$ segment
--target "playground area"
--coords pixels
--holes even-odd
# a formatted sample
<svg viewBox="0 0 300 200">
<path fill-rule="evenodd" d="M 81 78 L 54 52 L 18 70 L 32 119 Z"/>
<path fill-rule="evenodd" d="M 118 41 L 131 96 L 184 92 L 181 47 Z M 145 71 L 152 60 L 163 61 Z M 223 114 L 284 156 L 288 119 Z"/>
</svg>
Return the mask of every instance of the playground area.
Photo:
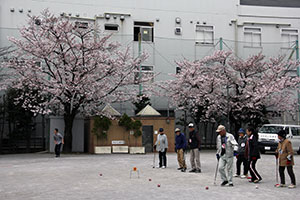
<svg viewBox="0 0 300 200">
<path fill-rule="evenodd" d="M 26 154 L 0 155 L 0 199 L 11 200 L 24 199 L 28 200 L 39 199 L 67 199 L 71 200 L 78 199 L 171 199 L 263 199 L 298 199 L 300 191 L 300 186 L 294 189 L 282 188 L 275 188 L 275 158 L 273 154 L 266 154 L 262 155 L 262 159 L 258 161 L 257 168 L 263 179 L 261 183 L 257 184 L 249 183 L 247 179 L 234 178 L 234 187 L 220 187 L 221 180 L 218 174 L 217 185 L 214 185 L 214 176 L 217 162 L 215 156 L 215 151 L 201 151 L 201 157 L 202 173 L 197 173 L 181 172 L 177 170 L 177 158 L 175 153 L 167 153 L 168 165 L 166 169 L 161 169 L 153 168 L 153 154 L 137 155 L 122 154 L 100 155 L 76 154 L 64 154 L 59 158 L 54 158 L 54 154 Z M 300 156 L 295 154 L 295 163 L 294 170 L 298 184 L 300 180 Z M 286 172 L 286 184 L 290 183 L 289 177 Z M 189 168 L 189 154 L 187 154 L 186 160 Z M 156 166 L 158 159 L 157 153 L 156 156 Z"/>
</svg>

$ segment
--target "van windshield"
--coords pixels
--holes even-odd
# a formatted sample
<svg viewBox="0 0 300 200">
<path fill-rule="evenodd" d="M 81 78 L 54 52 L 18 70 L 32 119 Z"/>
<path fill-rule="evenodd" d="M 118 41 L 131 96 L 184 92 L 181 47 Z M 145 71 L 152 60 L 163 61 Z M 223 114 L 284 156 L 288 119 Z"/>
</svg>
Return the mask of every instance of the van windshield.
<svg viewBox="0 0 300 200">
<path fill-rule="evenodd" d="M 275 134 L 276 134 L 281 130 L 285 128 L 281 126 L 264 126 L 259 129 L 259 133 Z"/>
</svg>

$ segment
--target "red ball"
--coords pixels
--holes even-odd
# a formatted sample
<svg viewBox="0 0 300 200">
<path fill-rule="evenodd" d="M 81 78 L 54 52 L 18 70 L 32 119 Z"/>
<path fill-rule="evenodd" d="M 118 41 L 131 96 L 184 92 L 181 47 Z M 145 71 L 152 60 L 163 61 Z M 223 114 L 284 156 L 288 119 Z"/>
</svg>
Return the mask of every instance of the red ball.
<svg viewBox="0 0 300 200">
<path fill-rule="evenodd" d="M 160 187 L 160 184 L 158 184 L 157 187 Z"/>
<path fill-rule="evenodd" d="M 102 176 L 101 172 L 99 175 L 100 176 Z"/>
<path fill-rule="evenodd" d="M 210 188 L 208 186 L 204 188 L 207 190 Z"/>
</svg>

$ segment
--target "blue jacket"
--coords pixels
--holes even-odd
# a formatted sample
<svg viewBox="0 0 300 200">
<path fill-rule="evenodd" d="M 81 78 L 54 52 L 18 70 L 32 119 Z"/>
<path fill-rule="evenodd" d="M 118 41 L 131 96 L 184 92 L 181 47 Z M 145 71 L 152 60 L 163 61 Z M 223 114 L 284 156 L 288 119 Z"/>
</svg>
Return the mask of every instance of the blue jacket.
<svg viewBox="0 0 300 200">
<path fill-rule="evenodd" d="M 182 133 L 179 134 L 181 135 L 176 135 L 175 141 L 176 149 L 186 149 L 187 143 L 185 135 Z"/>
</svg>

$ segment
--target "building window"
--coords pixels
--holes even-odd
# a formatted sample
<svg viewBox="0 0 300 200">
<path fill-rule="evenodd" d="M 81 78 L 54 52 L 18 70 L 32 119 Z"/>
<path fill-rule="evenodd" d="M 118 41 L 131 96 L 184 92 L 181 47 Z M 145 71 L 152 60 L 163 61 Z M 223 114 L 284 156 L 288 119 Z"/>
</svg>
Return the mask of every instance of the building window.
<svg viewBox="0 0 300 200">
<path fill-rule="evenodd" d="M 294 29 L 286 28 L 285 29 L 281 29 L 281 39 L 283 43 L 282 47 L 287 48 L 291 48 L 295 43 L 297 39 L 298 41 L 298 29 Z"/>
<path fill-rule="evenodd" d="M 151 22 L 134 22 L 134 41 L 139 41 L 139 34 L 141 37 L 141 41 L 147 41 L 154 42 L 154 24 Z"/>
<path fill-rule="evenodd" d="M 200 25 L 196 25 L 196 44 L 210 44 L 208 45 L 214 44 L 214 27 L 212 26 Z"/>
<path fill-rule="evenodd" d="M 119 25 L 117 24 L 105 24 L 104 27 L 105 30 L 110 31 L 117 31 L 115 32 L 119 31 Z"/>
<path fill-rule="evenodd" d="M 261 35 L 261 28 L 257 27 L 244 27 L 244 35 L 245 47 L 260 47 L 262 46 L 261 41 L 262 40 Z"/>
<path fill-rule="evenodd" d="M 78 28 L 83 29 L 87 29 L 88 27 L 88 22 L 84 22 L 76 21 L 75 23 L 75 27 Z"/>
<path fill-rule="evenodd" d="M 144 65 L 142 66 L 141 67 L 141 77 L 142 79 L 144 75 L 145 77 L 149 78 L 149 77 L 151 78 L 151 82 L 155 81 L 154 80 L 154 72 L 153 68 L 155 67 L 151 66 L 148 66 Z M 140 82 L 139 81 L 139 72 L 135 72 L 134 81 L 136 83 Z M 139 70 L 139 68 L 136 69 Z"/>
</svg>

